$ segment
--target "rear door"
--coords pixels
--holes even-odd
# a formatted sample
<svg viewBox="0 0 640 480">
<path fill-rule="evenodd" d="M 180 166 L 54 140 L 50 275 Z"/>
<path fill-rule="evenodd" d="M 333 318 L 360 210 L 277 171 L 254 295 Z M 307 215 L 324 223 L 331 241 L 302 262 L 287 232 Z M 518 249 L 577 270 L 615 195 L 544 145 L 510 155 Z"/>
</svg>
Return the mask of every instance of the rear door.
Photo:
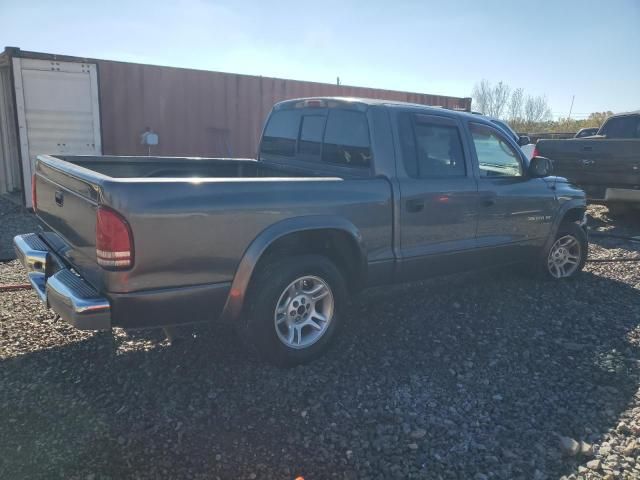
<svg viewBox="0 0 640 480">
<path fill-rule="evenodd" d="M 33 59 L 13 58 L 16 104 L 22 157 L 24 188 L 27 206 L 31 208 L 31 199 L 28 193 L 31 189 L 31 176 L 34 170 L 36 156 L 40 154 L 65 155 L 101 155 L 101 145 L 97 73 L 95 64 Z"/>
<path fill-rule="evenodd" d="M 403 279 L 412 279 L 464 269 L 469 266 L 466 256 L 474 251 L 477 214 L 478 189 L 470 161 L 470 153 L 463 139 L 459 122 L 451 117 L 403 112 L 398 114 L 398 134 L 400 147 L 398 167 L 398 178 L 401 192 L 400 223 L 401 262 L 400 275 Z"/>
</svg>

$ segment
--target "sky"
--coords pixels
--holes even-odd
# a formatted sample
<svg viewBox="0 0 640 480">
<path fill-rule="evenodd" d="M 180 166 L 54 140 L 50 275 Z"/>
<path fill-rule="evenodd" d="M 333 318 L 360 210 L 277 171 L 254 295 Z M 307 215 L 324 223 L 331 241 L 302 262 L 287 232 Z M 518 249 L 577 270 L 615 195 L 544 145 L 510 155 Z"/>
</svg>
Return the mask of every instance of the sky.
<svg viewBox="0 0 640 480">
<path fill-rule="evenodd" d="M 331 83 L 339 76 L 342 84 L 463 97 L 470 97 L 474 84 L 483 79 L 525 89 L 525 94 L 546 96 L 555 117 L 567 116 L 574 95 L 572 118 L 583 118 L 593 111 L 624 111 L 640 109 L 640 0 L 465 1 L 426 0 L 364 1 L 243 1 L 185 0 L 166 2 L 158 0 L 60 1 L 0 0 L 0 47 L 13 46 L 32 51 Z"/>
</svg>

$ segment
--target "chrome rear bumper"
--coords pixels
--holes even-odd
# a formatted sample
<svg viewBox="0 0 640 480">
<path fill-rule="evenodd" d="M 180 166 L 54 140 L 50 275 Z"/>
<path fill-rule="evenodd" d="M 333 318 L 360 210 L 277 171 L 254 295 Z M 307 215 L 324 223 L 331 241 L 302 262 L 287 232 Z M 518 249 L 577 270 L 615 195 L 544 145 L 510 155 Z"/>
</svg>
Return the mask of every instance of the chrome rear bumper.
<svg viewBox="0 0 640 480">
<path fill-rule="evenodd" d="M 107 330 L 111 328 L 111 309 L 109 301 L 105 298 L 101 297 L 95 289 L 81 277 L 67 268 L 62 268 L 52 275 L 47 277 L 47 262 L 51 261 L 53 254 L 48 247 L 37 234 L 31 233 L 14 237 L 14 248 L 18 258 L 25 267 L 31 284 L 41 300 L 74 327 L 84 330 Z"/>
</svg>

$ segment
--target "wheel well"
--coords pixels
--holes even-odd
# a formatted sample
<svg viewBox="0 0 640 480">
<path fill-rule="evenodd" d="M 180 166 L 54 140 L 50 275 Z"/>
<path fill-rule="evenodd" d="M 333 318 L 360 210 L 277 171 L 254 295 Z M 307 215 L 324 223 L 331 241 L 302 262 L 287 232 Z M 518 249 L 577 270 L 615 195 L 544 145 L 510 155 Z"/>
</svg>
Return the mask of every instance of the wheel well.
<svg viewBox="0 0 640 480">
<path fill-rule="evenodd" d="M 582 222 L 583 218 L 586 208 L 584 207 L 580 207 L 578 208 L 572 208 L 567 211 L 563 216 L 561 224 L 567 223 L 571 223 Z"/>
<path fill-rule="evenodd" d="M 265 263 L 283 255 L 315 254 L 324 255 L 332 261 L 345 277 L 345 282 L 350 290 L 358 290 L 363 286 L 366 273 L 366 265 L 363 260 L 360 249 L 355 239 L 347 232 L 337 229 L 319 229 L 291 233 L 279 238 L 269 245 L 259 260 L 254 270 L 254 274 Z"/>
</svg>

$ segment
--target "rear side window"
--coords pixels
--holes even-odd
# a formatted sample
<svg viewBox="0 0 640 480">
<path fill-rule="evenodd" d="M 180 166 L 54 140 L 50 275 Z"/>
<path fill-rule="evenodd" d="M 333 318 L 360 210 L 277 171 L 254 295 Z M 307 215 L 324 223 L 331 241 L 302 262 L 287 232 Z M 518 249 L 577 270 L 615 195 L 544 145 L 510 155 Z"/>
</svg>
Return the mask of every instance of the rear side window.
<svg viewBox="0 0 640 480">
<path fill-rule="evenodd" d="M 603 127 L 603 134 L 604 134 L 611 138 L 640 138 L 640 116 L 624 116 L 622 117 L 617 117 L 609 119 Z"/>
<path fill-rule="evenodd" d="M 273 113 L 270 117 L 265 130 L 262 140 L 261 151 L 264 153 L 286 156 L 293 156 L 296 152 L 296 142 L 298 137 L 301 113 L 296 110 L 281 110 Z"/>
<path fill-rule="evenodd" d="M 422 116 L 414 116 L 410 114 L 402 114 L 400 118 L 400 138 L 404 164 L 408 175 L 417 178 L 462 177 L 466 175 L 465 160 L 458 126 L 437 121 L 430 121 Z"/>
<path fill-rule="evenodd" d="M 369 166 L 371 159 L 371 150 L 367 118 L 363 112 L 333 109 L 329 113 L 327 121 L 322 154 L 322 160 L 325 162 L 349 166 L 364 167 Z"/>
<path fill-rule="evenodd" d="M 261 154 L 290 157 L 297 156 L 301 160 L 307 162 L 323 162 L 353 167 L 368 167 L 372 157 L 367 117 L 363 111 L 333 109 L 291 109 L 275 111 L 269 118 L 263 137 L 261 147 Z"/>
</svg>

